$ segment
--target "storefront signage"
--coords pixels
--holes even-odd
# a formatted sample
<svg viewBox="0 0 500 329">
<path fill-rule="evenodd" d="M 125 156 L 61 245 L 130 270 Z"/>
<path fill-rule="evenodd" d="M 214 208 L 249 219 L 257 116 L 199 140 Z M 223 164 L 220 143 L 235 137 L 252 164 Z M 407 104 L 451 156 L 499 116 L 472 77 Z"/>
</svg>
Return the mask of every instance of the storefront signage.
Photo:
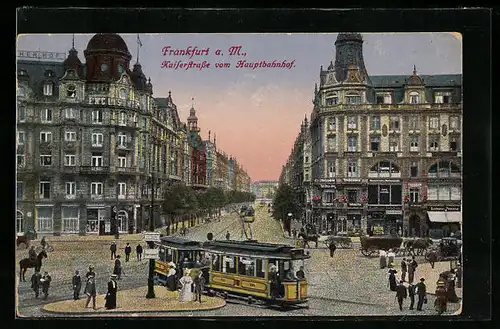
<svg viewBox="0 0 500 329">
<path fill-rule="evenodd" d="M 392 210 L 386 210 L 386 214 L 389 215 L 402 215 L 402 210 L 394 210 L 390 209 Z"/>
<path fill-rule="evenodd" d="M 343 181 L 345 183 L 356 183 L 361 182 L 361 179 L 359 178 L 344 178 Z"/>
<path fill-rule="evenodd" d="M 422 186 L 422 183 L 409 183 L 407 184 L 408 188 L 417 188 Z"/>
<path fill-rule="evenodd" d="M 398 183 L 401 181 L 398 179 L 369 179 L 369 183 Z"/>
<path fill-rule="evenodd" d="M 30 59 L 45 60 L 49 60 L 64 61 L 66 57 L 64 53 L 53 52 L 39 51 L 33 51 L 19 50 L 18 53 L 18 59 Z"/>
<path fill-rule="evenodd" d="M 322 179 L 317 179 L 317 182 L 322 183 L 327 183 L 334 184 L 336 183 L 336 179 L 334 178 L 320 178 Z"/>
<path fill-rule="evenodd" d="M 348 206 L 351 207 L 362 207 L 362 204 L 360 203 L 348 203 Z"/>
<path fill-rule="evenodd" d="M 429 206 L 427 207 L 427 211 L 461 211 L 461 206 L 459 205 L 432 205 L 434 206 Z"/>
</svg>

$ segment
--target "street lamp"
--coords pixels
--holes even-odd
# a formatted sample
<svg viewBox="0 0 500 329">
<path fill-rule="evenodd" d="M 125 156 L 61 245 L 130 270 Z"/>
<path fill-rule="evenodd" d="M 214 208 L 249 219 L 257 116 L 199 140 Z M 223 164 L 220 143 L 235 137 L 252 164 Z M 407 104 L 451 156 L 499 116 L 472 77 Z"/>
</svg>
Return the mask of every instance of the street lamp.
<svg viewBox="0 0 500 329">
<path fill-rule="evenodd" d="M 148 290 L 146 296 L 147 299 L 155 298 L 154 283 L 154 277 L 155 259 L 150 257 L 149 262 Z M 153 170 L 151 172 L 151 205 L 150 209 L 149 228 L 149 232 L 154 232 L 154 220 L 153 216 L 154 214 L 153 207 L 154 209 L 155 187 L 155 178 Z M 154 249 L 155 245 L 154 241 L 147 241 L 148 245 L 150 249 Z"/>
</svg>

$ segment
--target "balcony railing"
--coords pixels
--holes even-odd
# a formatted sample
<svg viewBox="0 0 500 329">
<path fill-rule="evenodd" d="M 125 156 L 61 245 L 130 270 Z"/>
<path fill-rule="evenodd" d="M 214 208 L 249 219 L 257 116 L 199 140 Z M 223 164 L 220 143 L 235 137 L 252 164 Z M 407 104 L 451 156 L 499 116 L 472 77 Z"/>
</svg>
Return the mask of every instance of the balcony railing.
<svg viewBox="0 0 500 329">
<path fill-rule="evenodd" d="M 85 174 L 108 174 L 109 172 L 109 166 L 81 166 L 80 169 L 80 173 Z"/>
</svg>

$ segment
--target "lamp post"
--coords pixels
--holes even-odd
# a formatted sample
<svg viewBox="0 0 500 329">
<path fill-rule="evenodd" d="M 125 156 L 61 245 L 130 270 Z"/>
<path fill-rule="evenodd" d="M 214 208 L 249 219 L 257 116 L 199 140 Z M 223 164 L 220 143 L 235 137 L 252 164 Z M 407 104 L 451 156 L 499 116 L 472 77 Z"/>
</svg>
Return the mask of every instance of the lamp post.
<svg viewBox="0 0 500 329">
<path fill-rule="evenodd" d="M 155 298 L 154 285 L 154 281 L 153 276 L 154 278 L 155 259 L 150 257 L 149 262 L 148 290 L 146 296 L 147 299 Z M 151 173 L 151 204 L 150 208 L 149 229 L 150 232 L 154 232 L 154 217 L 153 219 L 154 211 L 155 185 L 155 178 L 153 170 Z M 150 249 L 154 249 L 154 241 L 147 241 Z"/>
</svg>

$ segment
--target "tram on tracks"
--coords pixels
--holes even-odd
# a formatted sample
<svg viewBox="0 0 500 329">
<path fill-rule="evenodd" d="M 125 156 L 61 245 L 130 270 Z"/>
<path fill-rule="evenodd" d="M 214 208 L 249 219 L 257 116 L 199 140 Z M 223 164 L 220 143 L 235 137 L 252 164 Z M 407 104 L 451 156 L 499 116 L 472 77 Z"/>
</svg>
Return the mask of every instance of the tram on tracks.
<svg viewBox="0 0 500 329">
<path fill-rule="evenodd" d="M 247 207 L 242 207 L 242 209 L 240 211 L 240 215 L 245 223 L 253 223 L 255 219 L 255 211 L 253 207 L 251 206 Z"/>
<path fill-rule="evenodd" d="M 308 283 L 303 270 L 305 260 L 311 257 L 303 250 L 291 246 L 278 244 L 260 243 L 254 240 L 248 241 L 230 241 L 207 241 L 202 244 L 202 249 L 209 260 L 208 277 L 206 288 L 210 294 L 221 293 L 226 299 L 230 296 L 246 298 L 249 305 L 259 299 L 268 304 L 278 305 L 284 308 L 295 305 L 304 304 L 308 302 Z"/>
</svg>

